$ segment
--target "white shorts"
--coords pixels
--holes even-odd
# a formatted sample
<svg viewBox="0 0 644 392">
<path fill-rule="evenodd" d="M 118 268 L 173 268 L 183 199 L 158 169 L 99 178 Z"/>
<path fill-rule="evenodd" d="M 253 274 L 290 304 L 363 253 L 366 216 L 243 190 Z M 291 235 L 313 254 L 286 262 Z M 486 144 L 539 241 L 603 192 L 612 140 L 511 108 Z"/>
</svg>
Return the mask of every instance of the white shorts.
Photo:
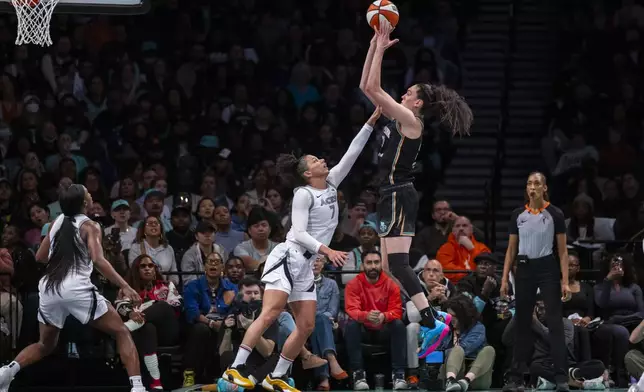
<svg viewBox="0 0 644 392">
<path fill-rule="evenodd" d="M 99 293 L 95 287 L 73 287 L 66 288 L 64 285 L 60 287 L 60 294 L 53 289 L 47 293 L 45 290 L 45 280 L 43 277 L 39 284 L 39 298 L 38 321 L 44 324 L 53 326 L 62 329 L 66 319 L 70 314 L 80 322 L 86 324 L 103 316 L 108 310 L 107 300 Z"/>
<path fill-rule="evenodd" d="M 311 255 L 312 258 L 307 259 L 295 245 L 286 242 L 280 244 L 275 247 L 266 260 L 262 280 L 267 290 L 278 290 L 289 293 L 288 302 L 307 301 L 317 301 L 317 296 L 312 265 L 316 255 Z"/>
</svg>

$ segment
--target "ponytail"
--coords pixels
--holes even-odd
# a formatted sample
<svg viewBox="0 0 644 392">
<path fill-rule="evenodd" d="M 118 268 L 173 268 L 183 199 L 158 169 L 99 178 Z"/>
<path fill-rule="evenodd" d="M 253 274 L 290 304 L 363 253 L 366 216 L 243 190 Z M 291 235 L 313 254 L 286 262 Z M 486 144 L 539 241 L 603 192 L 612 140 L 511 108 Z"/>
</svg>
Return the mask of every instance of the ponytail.
<svg viewBox="0 0 644 392">
<path fill-rule="evenodd" d="M 84 246 L 79 233 L 74 224 L 74 217 L 68 216 L 63 216 L 61 221 L 57 228 L 57 220 L 52 225 L 52 230 L 57 229 L 51 245 L 49 261 L 46 270 L 47 281 L 46 286 L 46 292 L 54 291 L 59 294 L 62 281 L 71 273 L 77 272 L 83 260 L 88 258 L 87 248 Z"/>
<path fill-rule="evenodd" d="M 306 184 L 305 177 L 304 179 L 303 174 L 307 169 L 307 164 L 304 157 L 297 158 L 294 154 L 280 154 L 276 161 L 276 168 L 278 175 L 284 186 L 292 189 Z"/>
<path fill-rule="evenodd" d="M 429 115 L 436 116 L 439 120 L 441 125 L 450 130 L 454 135 L 458 134 L 461 136 L 470 134 L 470 129 L 473 122 L 473 114 L 471 109 L 463 97 L 453 90 L 444 86 L 435 86 L 428 84 L 418 84 L 417 95 L 423 102 L 423 111 Z"/>
</svg>

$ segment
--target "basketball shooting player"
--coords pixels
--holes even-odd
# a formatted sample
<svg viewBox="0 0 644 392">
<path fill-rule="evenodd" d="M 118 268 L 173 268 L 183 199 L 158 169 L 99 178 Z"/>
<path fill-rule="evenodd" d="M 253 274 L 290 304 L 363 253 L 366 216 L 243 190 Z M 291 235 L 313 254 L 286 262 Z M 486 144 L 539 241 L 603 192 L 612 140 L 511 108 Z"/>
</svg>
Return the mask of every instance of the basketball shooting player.
<svg viewBox="0 0 644 392">
<path fill-rule="evenodd" d="M 388 22 L 381 22 L 380 30 L 376 31 L 372 40 L 363 69 L 360 85 L 361 89 L 374 105 L 382 107 L 383 113 L 392 120 L 383 130 L 382 143 L 379 155 L 380 197 L 377 210 L 379 222 L 378 227 L 381 240 L 381 250 L 383 257 L 383 267 L 392 273 L 419 311 L 422 317 L 421 337 L 423 341 L 419 356 L 424 357 L 436 348 L 440 340 L 447 335 L 446 315 L 440 314 L 441 321 L 436 321 L 432 310 L 417 278 L 409 264 L 409 251 L 414 234 L 419 202 L 417 193 L 413 185 L 413 167 L 421 147 L 425 116 L 437 117 L 443 126 L 449 127 L 454 134 L 468 134 L 472 121 L 472 112 L 462 97 L 452 90 L 445 87 L 426 84 L 417 84 L 409 87 L 399 104 L 381 88 L 381 66 L 384 52 L 399 41 L 389 39 L 393 28 Z"/>
<path fill-rule="evenodd" d="M 275 370 L 263 380 L 262 385 L 267 390 L 298 392 L 288 382 L 288 372 L 293 361 L 302 348 L 314 328 L 316 313 L 316 291 L 312 266 L 318 254 L 324 254 L 336 267 L 344 264 L 348 254 L 328 248 L 338 223 L 337 188 L 347 175 L 369 139 L 381 111 L 378 107 L 353 140 L 345 154 L 337 165 L 329 170 L 324 160 L 308 154 L 298 159 L 291 155 L 281 155 L 277 162 L 278 172 L 287 182 L 300 184 L 295 191 L 292 206 L 292 227 L 288 233 L 286 242 L 278 245 L 270 254 L 265 265 L 262 281 L 266 284 L 262 312 L 246 332 L 232 366 L 223 374 L 222 378 L 247 389 L 253 389 L 257 382 L 246 367 L 245 362 L 267 328 L 274 323 L 288 302 L 295 316 L 296 328 L 285 342 Z"/>
<path fill-rule="evenodd" d="M 103 255 L 100 227 L 86 216 L 86 211 L 92 204 L 92 197 L 82 185 L 74 184 L 68 188 L 61 190 L 59 198 L 62 214 L 53 222 L 36 255 L 37 260 L 43 262 L 48 261 L 45 275 L 39 282 L 39 299 L 38 319 L 40 323 L 40 341 L 30 345 L 20 352 L 14 361 L 0 369 L 0 392 L 6 392 L 13 378 L 19 370 L 40 360 L 51 353 L 56 347 L 59 335 L 67 316 L 71 315 L 84 324 L 89 324 L 115 338 L 120 356 L 130 378 L 132 392 L 146 392 L 141 380 L 138 355 L 130 333 L 117 313 L 107 300 L 102 297 L 90 280 L 94 264 L 105 277 L 120 288 L 124 296 L 129 298 L 136 304 L 140 304 L 140 297 L 113 268 Z"/>
</svg>

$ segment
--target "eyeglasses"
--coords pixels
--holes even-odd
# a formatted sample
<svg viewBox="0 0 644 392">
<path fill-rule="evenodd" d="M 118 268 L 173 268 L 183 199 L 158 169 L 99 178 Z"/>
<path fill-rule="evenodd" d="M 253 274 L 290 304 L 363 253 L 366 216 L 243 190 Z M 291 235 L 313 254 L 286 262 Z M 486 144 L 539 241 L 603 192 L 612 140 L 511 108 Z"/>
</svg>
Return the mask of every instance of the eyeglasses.
<svg viewBox="0 0 644 392">
<path fill-rule="evenodd" d="M 153 269 L 155 268 L 154 264 L 148 263 L 144 264 L 140 264 L 139 267 L 141 269 L 145 269 L 150 268 L 148 269 Z"/>
<path fill-rule="evenodd" d="M 219 266 L 223 264 L 222 260 L 220 259 L 207 259 L 205 264 L 215 266 Z"/>
</svg>

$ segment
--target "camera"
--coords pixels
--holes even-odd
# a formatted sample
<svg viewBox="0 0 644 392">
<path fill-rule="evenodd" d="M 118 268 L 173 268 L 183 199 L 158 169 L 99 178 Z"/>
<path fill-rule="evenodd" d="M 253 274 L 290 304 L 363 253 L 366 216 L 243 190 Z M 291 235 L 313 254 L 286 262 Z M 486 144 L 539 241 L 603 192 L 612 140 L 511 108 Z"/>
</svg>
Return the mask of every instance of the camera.
<svg viewBox="0 0 644 392">
<path fill-rule="evenodd" d="M 255 319 L 259 314 L 261 310 L 262 306 L 262 300 L 254 300 L 249 302 L 245 302 L 240 299 L 236 299 L 233 304 L 231 308 L 230 314 L 236 316 L 241 314 L 244 317 L 248 319 Z"/>
</svg>

